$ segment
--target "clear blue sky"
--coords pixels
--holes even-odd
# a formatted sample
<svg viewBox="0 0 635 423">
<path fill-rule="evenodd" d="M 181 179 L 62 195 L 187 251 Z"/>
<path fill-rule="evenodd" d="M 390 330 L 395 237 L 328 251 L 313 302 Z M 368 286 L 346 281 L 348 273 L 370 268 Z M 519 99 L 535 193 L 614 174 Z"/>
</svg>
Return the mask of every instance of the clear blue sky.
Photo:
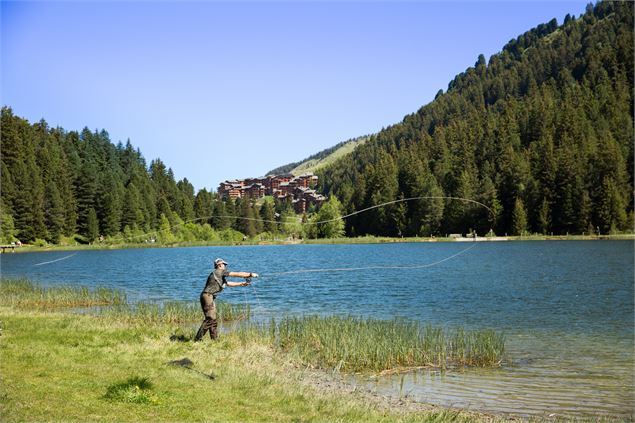
<svg viewBox="0 0 635 423">
<path fill-rule="evenodd" d="M 424 106 L 459 73 L 475 63 L 480 53 L 488 59 L 512 38 L 555 17 L 562 24 L 565 14 L 582 15 L 588 1 L 563 1 L 434 2 L 414 1 L 217 2 L 213 1 L 7 2 L 1 2 L 1 86 L 2 104 L 12 107 L 15 114 L 34 122 L 44 118 L 52 127 L 60 126 L 67 130 L 106 129 L 114 143 L 129 140 L 142 152 L 148 163 L 159 156 L 174 171 L 177 180 L 187 177 L 197 190 L 204 187 L 216 190 L 219 181 L 261 175 L 278 166 L 301 159 L 344 140 L 376 132 Z"/>
</svg>

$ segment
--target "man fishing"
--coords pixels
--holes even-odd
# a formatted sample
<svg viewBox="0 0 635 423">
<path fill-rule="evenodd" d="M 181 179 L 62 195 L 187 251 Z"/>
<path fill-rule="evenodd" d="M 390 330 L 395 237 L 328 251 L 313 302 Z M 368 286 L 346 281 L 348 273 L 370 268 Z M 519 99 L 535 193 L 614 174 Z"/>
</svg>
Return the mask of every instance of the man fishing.
<svg viewBox="0 0 635 423">
<path fill-rule="evenodd" d="M 220 258 L 214 259 L 214 269 L 210 274 L 207 279 L 206 285 L 200 296 L 201 305 L 205 318 L 195 337 L 195 341 L 200 341 L 208 330 L 210 331 L 211 340 L 218 339 L 218 333 L 217 312 L 215 302 L 216 296 L 227 286 L 231 287 L 246 286 L 250 284 L 249 279 L 259 276 L 258 274 L 245 272 L 231 272 L 227 270 L 228 263 Z M 225 280 L 227 276 L 243 278 L 248 280 L 241 282 L 229 281 Z"/>
</svg>

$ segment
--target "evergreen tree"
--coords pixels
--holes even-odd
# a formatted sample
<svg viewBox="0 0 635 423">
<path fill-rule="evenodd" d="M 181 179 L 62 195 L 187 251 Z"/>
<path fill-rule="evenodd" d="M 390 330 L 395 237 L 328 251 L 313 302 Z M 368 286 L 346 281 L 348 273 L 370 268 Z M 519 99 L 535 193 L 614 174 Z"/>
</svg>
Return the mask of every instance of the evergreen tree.
<svg viewBox="0 0 635 423">
<path fill-rule="evenodd" d="M 543 234 L 547 234 L 550 232 L 551 224 L 551 208 L 546 198 L 543 198 L 543 200 L 539 210 L 538 217 L 538 231 Z"/>
<path fill-rule="evenodd" d="M 527 229 L 527 217 L 523 202 L 520 198 L 516 198 L 514 209 L 512 215 L 512 234 L 517 235 L 522 235 L 526 233 Z"/>
<path fill-rule="evenodd" d="M 261 206 L 260 208 L 255 202 L 252 205 L 252 213 L 254 217 L 254 226 L 256 233 L 257 234 L 262 233 L 264 230 L 264 223 L 262 219 L 260 211 Z"/>
<path fill-rule="evenodd" d="M 142 227 L 144 222 L 144 216 L 142 211 L 139 191 L 133 182 L 131 182 L 125 190 L 121 220 L 122 227 L 129 227 L 131 230 Z"/>
<path fill-rule="evenodd" d="M 4 204 L 0 197 L 0 242 L 7 244 L 15 241 L 15 228 L 13 218 L 10 212 Z"/>
<path fill-rule="evenodd" d="M 120 182 L 115 180 L 115 176 L 111 173 L 106 173 L 99 178 L 100 181 L 98 191 L 97 199 L 96 203 L 99 211 L 98 216 L 101 223 L 102 234 L 109 236 L 114 236 L 119 233 L 121 228 L 123 207 L 122 201 L 125 194 L 125 190 Z"/>
<path fill-rule="evenodd" d="M 238 220 L 237 218 L 237 230 L 241 232 L 250 238 L 254 237 L 257 233 L 254 211 L 251 203 L 248 198 L 242 198 L 239 205 L 240 209 L 240 215 Z"/>
<path fill-rule="evenodd" d="M 339 198 L 343 215 L 368 208 L 367 212 L 354 215 L 345 221 L 346 234 L 406 235 L 495 230 L 500 233 L 527 230 L 549 233 L 580 233 L 599 226 L 602 233 L 632 229 L 634 172 L 634 42 L 634 3 L 602 1 L 590 6 L 582 19 L 568 18 L 560 28 L 555 20 L 541 24 L 510 41 L 486 63 L 481 54 L 474 65 L 455 77 L 429 104 L 361 142 L 351 153 L 317 171 L 322 193 Z M 0 119 L 0 171 L 3 239 L 55 241 L 78 232 L 92 239 L 96 233 L 113 236 L 123 229 L 128 238 L 166 226 L 181 237 L 190 239 L 198 228 L 182 224 L 183 220 L 204 223 L 206 213 L 215 229 L 239 227 L 234 200 L 220 201 L 204 190 L 195 196 L 193 187 L 185 178 L 176 184 L 173 172 L 158 158 L 148 167 L 140 151 L 128 141 L 114 146 L 106 130 L 65 131 L 61 128 L 50 128 L 44 120 L 31 124 L 3 106 Z M 400 202 L 394 200 L 418 197 L 441 197 L 446 195 L 479 201 L 490 208 L 490 213 L 468 201 L 423 200 Z M 280 225 L 287 235 L 298 236 L 303 231 L 295 217 Z M 254 219 L 270 220 L 271 210 L 266 201 L 258 211 L 250 207 Z M 284 217 L 295 216 L 291 205 L 277 202 L 274 209 Z M 255 221 L 255 231 L 274 232 L 272 225 Z"/>
<path fill-rule="evenodd" d="M 81 165 L 77 178 L 74 182 L 74 187 L 77 197 L 78 220 L 78 224 L 81 234 L 87 237 L 90 237 L 89 233 L 92 228 L 89 228 L 89 214 L 92 209 L 96 214 L 95 210 L 98 182 L 98 173 L 96 163 L 86 158 Z"/>
<path fill-rule="evenodd" d="M 86 226 L 86 232 L 85 236 L 88 241 L 92 243 L 99 237 L 99 225 L 96 212 L 94 208 L 90 208 L 87 213 Z"/>
<path fill-rule="evenodd" d="M 597 211 L 598 220 L 597 223 L 602 233 L 614 233 L 629 226 L 627 223 L 627 217 L 622 199 L 616 183 L 611 177 L 605 176 L 602 182 L 601 189 L 601 195 Z"/>
<path fill-rule="evenodd" d="M 193 209 L 195 218 L 197 222 L 201 224 L 208 223 L 212 222 L 214 202 L 212 194 L 204 188 L 197 193 L 195 199 Z"/>
<path fill-rule="evenodd" d="M 215 229 L 219 230 L 223 230 L 227 229 L 231 227 L 231 221 L 228 217 L 227 207 L 225 202 L 219 199 L 217 199 L 214 204 L 211 222 L 211 226 Z M 233 209 L 233 201 L 231 205 Z"/>
<path fill-rule="evenodd" d="M 64 209 L 61 196 L 57 187 L 54 181 L 49 181 L 49 182 L 46 188 L 44 210 L 46 225 L 48 229 L 48 234 L 47 241 L 53 243 L 59 243 L 61 237 L 63 233 L 64 225 Z"/>
<path fill-rule="evenodd" d="M 265 199 L 264 203 L 260 209 L 260 215 L 263 222 L 263 227 L 264 231 L 275 235 L 278 231 L 277 225 L 275 221 L 275 212 L 273 202 L 269 199 Z"/>
<path fill-rule="evenodd" d="M 194 208 L 194 188 L 190 182 L 185 178 L 177 183 L 178 192 L 178 196 L 176 212 L 184 221 L 188 222 L 192 221 L 195 217 Z"/>
</svg>

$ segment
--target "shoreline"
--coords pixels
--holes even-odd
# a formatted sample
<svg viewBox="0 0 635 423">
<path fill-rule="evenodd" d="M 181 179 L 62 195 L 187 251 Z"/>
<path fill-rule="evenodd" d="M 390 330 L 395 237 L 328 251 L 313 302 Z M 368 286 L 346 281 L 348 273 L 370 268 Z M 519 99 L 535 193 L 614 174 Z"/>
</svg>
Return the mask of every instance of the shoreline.
<svg viewBox="0 0 635 423">
<path fill-rule="evenodd" d="M 143 324 L 113 322 L 88 315 L 78 315 L 65 310 L 49 311 L 21 310 L 1 305 L 2 330 L 0 342 L 5 360 L 0 365 L 3 376 L 0 392 L 5 406 L 0 413 L 3 421 L 28 421 L 51 420 L 83 421 L 104 420 L 103 407 L 109 407 L 107 421 L 181 421 L 194 420 L 231 421 L 287 421 L 398 422 L 432 421 L 445 422 L 499 422 L 525 420 L 517 416 L 438 406 L 416 401 L 406 396 L 383 395 L 346 383 L 340 374 L 304 365 L 294 358 L 257 343 L 241 341 L 235 334 L 224 332 L 219 340 L 198 342 L 180 340 L 175 334 L 190 330 L 189 325 Z M 109 399 L 106 394 L 127 379 L 146 379 L 151 387 L 133 390 L 128 397 Z M 168 364 L 188 357 L 192 371 Z M 223 407 L 199 407 L 211 399 L 223 403 Z M 223 391 L 211 395 L 210 389 Z"/>
<path fill-rule="evenodd" d="M 346 382 L 344 373 L 313 367 L 284 352 L 278 352 L 257 342 L 243 340 L 231 332 L 223 332 L 217 341 L 194 342 L 183 338 L 183 333 L 193 331 L 189 324 L 146 323 L 142 325 L 133 322 L 113 321 L 89 315 L 78 315 L 66 310 L 22 310 L 0 304 L 1 335 L 0 340 L 4 359 L 0 363 L 3 379 L 0 390 L 4 405 L 0 415 L 1 421 L 200 421 L 330 421 L 353 422 L 466 422 L 553 421 L 630 421 L 624 417 L 604 415 L 571 418 L 564 415 L 525 416 L 521 414 L 442 406 L 416 400 L 407 395 L 391 395 Z M 133 379 L 146 380 L 149 387 L 125 392 L 128 396 L 108 398 L 107 393 Z M 210 400 L 222 403 L 224 407 L 199 407 Z M 170 365 L 175 361 L 190 360 L 189 366 Z M 108 415 L 103 414 L 104 407 L 108 407 Z"/>
<path fill-rule="evenodd" d="M 236 242 L 178 242 L 169 244 L 149 243 L 96 244 L 60 245 L 53 244 L 44 246 L 37 246 L 26 244 L 16 246 L 10 251 L 4 251 L 0 254 L 39 252 L 72 251 L 105 250 L 138 249 L 143 248 L 177 248 L 223 246 L 261 246 L 274 245 L 361 244 L 406 243 L 486 242 L 551 241 L 601 241 L 612 240 L 635 241 L 635 234 L 616 234 L 614 235 L 542 235 L 475 237 L 411 237 L 407 238 L 389 237 L 370 237 L 313 239 L 277 240 L 251 240 Z"/>
</svg>

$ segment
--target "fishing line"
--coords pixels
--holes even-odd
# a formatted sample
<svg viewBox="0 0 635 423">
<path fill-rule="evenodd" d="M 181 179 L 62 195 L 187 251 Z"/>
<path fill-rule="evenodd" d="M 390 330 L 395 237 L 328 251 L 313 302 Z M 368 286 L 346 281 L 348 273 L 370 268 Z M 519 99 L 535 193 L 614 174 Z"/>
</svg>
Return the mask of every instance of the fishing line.
<svg viewBox="0 0 635 423">
<path fill-rule="evenodd" d="M 362 209 L 343 216 L 321 221 L 313 222 L 306 222 L 306 224 L 318 224 L 327 223 L 339 220 L 343 220 L 347 218 L 370 210 L 392 204 L 403 202 L 418 200 L 424 200 L 445 199 L 456 200 L 473 203 L 481 206 L 485 208 L 492 214 L 494 214 L 493 210 L 486 205 L 480 202 L 471 199 L 458 197 L 440 196 L 421 196 L 419 197 L 413 197 L 402 199 L 395 200 L 387 202 L 377 205 Z"/>
<path fill-rule="evenodd" d="M 375 209 L 389 205 L 404 202 L 423 200 L 452 200 L 475 204 L 485 208 L 493 215 L 495 214 L 491 208 L 481 202 L 467 198 L 446 196 L 419 196 L 394 200 L 386 202 L 355 211 L 346 215 L 324 220 L 302 222 L 300 217 L 290 217 L 279 220 L 281 221 L 230 215 L 225 215 L 200 217 L 186 221 L 170 227 L 170 231 L 186 224 L 204 220 L 208 220 L 212 218 L 221 219 L 238 219 L 252 221 L 256 221 L 279 224 L 294 221 L 302 225 L 318 225 L 346 219 L 353 216 Z M 472 245 L 450 256 L 444 258 L 435 262 L 421 265 L 401 266 L 374 266 L 343 268 L 311 269 L 302 269 L 290 271 L 271 273 L 264 276 L 268 277 L 306 273 L 329 272 L 352 271 L 387 269 L 418 269 L 431 267 L 452 259 L 465 253 L 477 245 L 475 241 Z M 156 235 L 160 233 L 160 229 L 129 237 L 122 236 L 111 240 L 119 240 L 142 238 L 152 235 Z M 38 266 L 48 264 L 67 259 L 78 253 L 75 253 L 68 256 L 52 261 L 39 263 L 34 266 Z M 253 292 L 258 302 L 259 307 L 264 310 L 258 294 L 254 285 L 252 285 Z"/>
<path fill-rule="evenodd" d="M 253 283 L 249 285 L 251 286 L 255 297 L 258 303 L 259 308 L 261 309 L 263 313 L 265 313 L 269 314 L 271 312 L 266 311 L 266 310 L 263 306 L 260 300 L 260 298 Z"/>
<path fill-rule="evenodd" d="M 456 257 L 476 247 L 477 242 L 473 242 L 471 246 L 441 260 L 431 263 L 421 265 L 399 266 L 372 266 L 362 267 L 340 268 L 314 269 L 303 269 L 291 271 L 272 273 L 264 275 L 264 277 L 278 276 L 283 275 L 306 273 L 323 272 L 357 271 L 363 270 L 386 269 L 417 269 L 431 267 Z"/>
<path fill-rule="evenodd" d="M 38 263 L 33 265 L 34 266 L 39 266 L 56 262 L 64 260 L 72 257 L 76 255 L 77 253 L 77 252 L 69 255 L 55 260 Z"/>
<path fill-rule="evenodd" d="M 488 210 L 491 215 L 495 215 L 494 211 L 488 206 L 481 202 L 469 198 L 446 196 L 419 196 L 393 200 L 352 212 L 343 216 L 333 218 L 319 221 L 312 221 L 302 222 L 300 217 L 293 217 L 289 216 L 279 220 L 274 220 L 248 217 L 233 215 L 212 215 L 191 219 L 169 227 L 171 231 L 187 224 L 210 219 L 233 219 L 271 223 L 277 224 L 296 223 L 302 225 L 316 225 L 333 222 L 339 220 L 344 220 L 348 218 L 362 213 L 371 210 L 393 204 L 419 200 L 452 200 L 475 204 Z M 129 236 L 122 236 L 110 239 L 110 241 L 121 241 L 145 238 L 151 235 L 157 236 L 162 230 L 154 230 L 140 234 Z"/>
</svg>

